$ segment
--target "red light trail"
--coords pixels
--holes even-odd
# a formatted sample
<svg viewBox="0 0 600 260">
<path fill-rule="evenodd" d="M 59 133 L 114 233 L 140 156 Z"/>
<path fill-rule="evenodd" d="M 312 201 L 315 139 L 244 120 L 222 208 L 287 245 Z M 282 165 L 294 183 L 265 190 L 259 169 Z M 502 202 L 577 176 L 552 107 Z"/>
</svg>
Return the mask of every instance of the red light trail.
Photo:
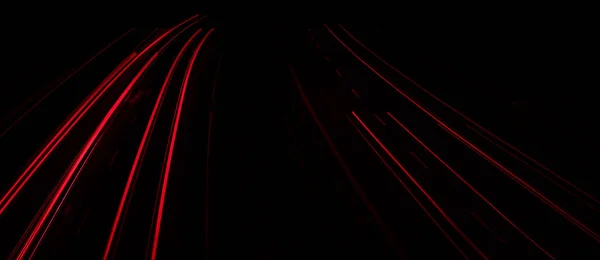
<svg viewBox="0 0 600 260">
<path fill-rule="evenodd" d="M 162 29 L 136 27 L 120 35 L 55 85 L 44 88 L 3 117 L 0 148 L 10 154 L 36 134 L 47 139 L 34 144 L 26 158 L 6 159 L 7 170 L 0 191 L 0 252 L 9 259 L 56 258 L 121 258 L 178 259 L 183 257 L 230 258 L 238 251 L 247 258 L 283 259 L 332 251 L 337 258 L 378 259 L 415 258 L 480 259 L 513 258 L 576 259 L 578 254 L 598 256 L 600 204 L 595 191 L 584 191 L 585 183 L 550 168 L 525 152 L 528 146 L 503 140 L 494 127 L 486 128 L 439 96 L 397 68 L 404 68 L 377 45 L 377 39 L 364 39 L 369 35 L 341 25 L 284 30 L 274 35 L 260 34 L 266 28 L 251 28 L 251 38 L 235 38 L 235 28 L 224 27 L 207 16 L 196 15 Z M 29 123 L 42 131 L 19 130 Z M 304 35 L 306 43 L 287 35 Z M 51 107 L 64 102 L 68 110 Z"/>
</svg>

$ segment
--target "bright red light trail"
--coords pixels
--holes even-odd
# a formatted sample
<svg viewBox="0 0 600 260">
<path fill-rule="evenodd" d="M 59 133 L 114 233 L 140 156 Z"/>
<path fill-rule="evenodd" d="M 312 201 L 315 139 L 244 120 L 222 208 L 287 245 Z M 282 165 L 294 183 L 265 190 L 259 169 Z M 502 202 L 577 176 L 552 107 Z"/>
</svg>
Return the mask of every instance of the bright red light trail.
<svg viewBox="0 0 600 260">
<path fill-rule="evenodd" d="M 571 254 L 600 255 L 597 215 L 600 201 L 575 180 L 558 174 L 497 135 L 422 86 L 379 55 L 360 40 L 361 34 L 341 25 L 302 29 L 308 42 L 266 40 L 254 33 L 250 42 L 234 41 L 206 16 L 195 15 L 168 29 L 132 29 L 118 37 L 62 80 L 8 114 L 17 119 L 4 123 L 0 138 L 13 137 L 24 143 L 33 132 L 19 133 L 15 129 L 26 121 L 43 120 L 36 112 L 47 103 L 63 101 L 72 105 L 65 115 L 55 114 L 53 109 L 44 114 L 58 126 L 29 158 L 16 158 L 20 171 L 10 172 L 0 192 L 0 231 L 5 245 L 0 252 L 10 259 L 55 258 L 121 258 L 180 259 L 184 255 L 218 259 L 239 249 L 246 257 L 286 259 L 286 254 L 331 250 L 341 259 L 345 249 L 351 257 L 377 259 L 382 255 L 394 255 L 389 259 L 432 257 L 438 249 L 443 258 L 484 259 L 515 258 L 575 259 Z M 60 97 L 75 88 L 74 79 L 89 77 L 94 87 L 79 100 Z M 127 40 L 131 47 L 107 66 L 100 64 Z M 253 61 L 275 59 L 273 67 L 255 67 Z M 281 140 L 276 128 L 282 121 L 288 127 Z M 279 165 L 284 155 L 298 165 Z M 272 154 L 262 151 L 283 146 Z M 103 67 L 102 74 L 87 68 Z M 264 168 L 278 171 L 270 176 Z M 265 87 L 272 81 L 276 88 Z M 362 231 L 348 231 L 348 226 Z"/>
</svg>

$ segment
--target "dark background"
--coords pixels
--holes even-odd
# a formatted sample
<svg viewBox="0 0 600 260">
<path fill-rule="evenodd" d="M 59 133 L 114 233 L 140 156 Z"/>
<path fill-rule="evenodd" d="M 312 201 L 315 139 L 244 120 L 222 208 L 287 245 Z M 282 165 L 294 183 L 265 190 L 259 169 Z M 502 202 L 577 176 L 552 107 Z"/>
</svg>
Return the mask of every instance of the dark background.
<svg viewBox="0 0 600 260">
<path fill-rule="evenodd" d="M 542 9 L 536 12 L 513 9 L 482 12 L 444 12 L 412 14 L 404 10 L 394 15 L 386 13 L 379 15 L 373 12 L 357 16 L 318 13 L 309 15 L 280 12 L 213 12 L 209 13 L 211 23 L 255 42 L 271 39 L 285 26 L 319 25 L 321 21 L 343 23 L 376 52 L 420 83 L 460 110 L 468 110 L 467 114 L 530 153 L 553 169 L 570 172 L 585 186 L 589 170 L 593 168 L 594 147 L 599 143 L 596 134 L 598 127 L 594 122 L 595 89 L 599 80 L 594 76 L 598 55 L 593 19 L 582 8 L 573 10 Z M 53 14 L 22 12 L 27 22 L 3 16 L 2 21 L 6 30 L 2 41 L 3 75 L 0 79 L 2 116 L 10 112 L 37 91 L 58 82 L 112 40 L 132 27 L 146 28 L 167 27 L 194 13 L 193 8 L 184 12 L 164 14 L 138 11 L 126 14 L 99 15 L 88 12 L 57 13 Z M 258 31 L 263 39 L 254 37 Z M 261 60 L 255 60 L 256 66 L 260 66 Z"/>
<path fill-rule="evenodd" d="M 560 15 L 547 11 L 493 14 L 484 12 L 468 15 L 456 12 L 418 16 L 407 10 L 400 10 L 395 14 L 364 14 L 353 18 L 343 15 L 302 15 L 283 12 L 249 12 L 245 14 L 209 11 L 210 23 L 223 33 L 223 46 L 220 50 L 228 57 L 230 71 L 223 83 L 228 86 L 239 86 L 250 80 L 258 81 L 268 76 L 263 70 L 271 70 L 274 76 L 260 85 L 260 93 L 239 89 L 229 90 L 232 97 L 227 104 L 240 104 L 237 108 L 223 109 L 224 113 L 234 117 L 244 105 L 255 105 L 245 97 L 267 94 L 284 96 L 290 94 L 279 89 L 277 83 L 287 81 L 286 69 L 275 66 L 295 54 L 280 55 L 288 50 L 283 44 L 293 42 L 295 38 L 286 32 L 308 27 L 317 28 L 324 22 L 343 24 L 372 49 L 422 85 L 478 122 L 592 194 L 600 195 L 595 186 L 597 167 L 595 162 L 598 126 L 595 122 L 595 89 L 599 84 L 595 74 L 597 55 L 593 24 L 584 13 L 562 11 Z M 2 44 L 3 60 L 3 75 L 0 79 L 0 118 L 8 115 L 37 93 L 58 82 L 108 43 L 132 27 L 144 28 L 169 27 L 196 12 L 191 9 L 187 12 L 167 15 L 141 12 L 125 15 L 90 15 L 86 12 L 62 15 L 29 15 L 26 22 L 17 22 L 5 16 L 1 19 L 7 30 Z M 268 113 L 258 122 L 273 126 L 274 135 L 284 135 L 275 123 L 269 124 L 270 115 L 278 116 L 276 104 L 257 105 Z M 233 140 L 223 139 L 222 147 L 245 142 L 250 147 L 258 142 L 240 138 Z M 226 162 L 215 162 L 224 171 L 230 169 Z M 268 143 L 266 147 L 278 147 L 298 145 Z M 258 130 L 250 130 L 249 135 L 268 136 Z M 242 158 L 246 150 L 239 149 L 235 157 Z M 216 154 L 229 152 L 223 148 L 217 148 Z M 252 164 L 253 160 L 249 158 L 243 163 Z M 241 126 L 231 123 L 229 129 Z M 288 159 L 281 156 L 281 165 Z M 336 167 L 334 163 L 324 167 Z M 228 229 L 235 231 L 235 225 Z M 249 236 L 241 239 L 253 239 Z"/>
</svg>

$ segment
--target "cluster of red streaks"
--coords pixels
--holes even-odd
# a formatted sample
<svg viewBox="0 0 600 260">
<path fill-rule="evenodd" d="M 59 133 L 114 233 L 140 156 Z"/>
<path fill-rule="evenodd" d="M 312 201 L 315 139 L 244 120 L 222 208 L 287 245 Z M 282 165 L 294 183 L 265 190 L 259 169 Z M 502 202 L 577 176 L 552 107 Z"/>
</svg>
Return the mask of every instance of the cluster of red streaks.
<svg viewBox="0 0 600 260">
<path fill-rule="evenodd" d="M 578 187 L 572 183 L 556 173 L 540 163 L 535 160 L 526 154 L 522 152 L 502 139 L 498 137 L 486 129 L 467 118 L 469 121 L 480 129 L 484 131 L 491 136 L 501 142 L 505 145 L 516 151 L 516 152 L 530 160 L 536 164 L 540 167 L 553 175 L 553 176 L 566 183 L 570 186 L 584 195 L 598 204 L 600 204 L 600 201 Z M 539 171 L 536 172 L 540 173 Z"/>
<path fill-rule="evenodd" d="M 13 249 L 8 259 L 14 259 L 14 255 L 18 253 L 18 250 L 27 238 L 26 234 L 31 233 L 29 232 L 33 229 L 36 222 L 39 219 L 43 212 L 42 210 L 38 210 L 38 211 L 33 219 L 29 224 L 26 230 L 23 234 L 18 242 Z M 65 176 L 63 175 L 60 180 L 60 181 L 55 184 L 50 194 L 52 194 L 56 192 L 57 191 Z M 52 198 L 51 196 L 47 196 L 44 202 L 40 208 L 41 209 L 46 208 L 47 206 L 50 202 Z M 71 167 L 72 166 L 74 162 L 72 162 L 69 167 Z"/>
<path fill-rule="evenodd" d="M 123 38 L 136 28 L 132 28 L 114 40 L 102 49 L 83 64 L 65 78 L 55 86 L 43 96 L 35 103 L 31 106 L 18 118 L 8 127 L 0 134 L 0 139 L 17 124 L 49 96 L 80 71 L 108 49 L 117 42 Z M 16 112 L 22 108 L 19 108 L 15 110 Z M 12 113 L 11 114 L 6 117 L 11 117 Z M 28 103 L 30 102 L 25 102 L 24 105 Z"/>
<path fill-rule="evenodd" d="M 70 182 L 69 186 L 66 191 L 53 214 L 48 223 L 41 234 L 35 246 L 32 250 L 32 252 L 28 259 L 33 259 L 38 247 L 41 243 L 47 232 L 51 226 L 55 218 L 58 214 L 67 197 L 77 180 L 80 174 L 83 170 L 88 161 L 100 140 L 101 140 L 104 134 L 102 132 L 95 142 L 83 162 L 81 167 L 80 167 L 75 175 L 74 180 Z M 16 253 L 16 251 L 13 252 Z"/>
<path fill-rule="evenodd" d="M 387 148 L 373 133 L 362 120 L 358 117 L 354 111 L 352 111 L 352 114 L 356 119 L 365 129 L 371 136 L 388 155 L 395 163 L 407 176 L 413 183 L 427 198 L 438 211 L 447 221 L 479 255 L 485 259 L 489 259 L 485 255 L 457 225 L 433 199 L 427 192 L 406 169 Z"/>
<path fill-rule="evenodd" d="M 393 234 L 389 230 L 389 229 L 374 206 L 367 197 L 366 194 L 356 179 L 351 172 L 348 166 L 341 155 L 336 148 L 332 140 L 322 124 L 313 108 L 305 94 L 303 89 L 292 66 L 290 64 L 290 70 L 293 78 L 297 86 L 301 96 L 308 110 L 331 150 L 334 155 L 352 184 L 354 189 L 357 193 L 362 201 L 371 213 L 383 232 L 384 232 L 389 243 L 401 254 L 401 250 L 395 239 Z"/>
<path fill-rule="evenodd" d="M 77 123 L 80 119 L 91 107 L 99 98 L 109 86 L 108 86 L 107 82 L 114 78 L 114 75 L 120 71 L 135 57 L 136 53 L 132 53 L 112 72 L 98 86 L 79 106 L 75 111 L 61 127 L 58 132 L 53 135 L 51 139 L 37 155 L 34 159 L 22 173 L 12 186 L 4 195 L 0 201 L 0 215 L 3 214 L 7 207 L 11 204 L 12 200 L 16 197 L 23 187 L 52 152 L 61 142 L 64 138 Z"/>
<path fill-rule="evenodd" d="M 113 84 L 126 70 L 155 45 L 174 30 L 190 20 L 194 19 L 199 15 L 195 15 L 164 33 L 147 46 L 139 53 L 133 53 L 115 70 L 110 74 L 117 76 L 111 77 L 107 77 L 86 99 L 75 111 L 61 127 L 59 131 L 55 134 L 23 172 L 0 201 L 0 215 L 2 215 L 8 206 L 13 200 L 16 195 L 21 191 L 23 187 L 29 180 L 37 170 L 41 166 L 56 147 L 60 144 L 63 139 L 77 123 L 106 91 L 110 88 Z M 108 81 L 105 85 L 103 83 Z"/>
<path fill-rule="evenodd" d="M 164 97 L 173 74 L 185 51 L 195 37 L 200 33 L 202 29 L 198 29 L 188 40 L 178 53 L 167 74 L 155 103 L 141 140 L 131 169 L 123 192 L 115 218 L 112 225 L 108 241 L 104 253 L 103 259 L 108 259 L 115 235 L 119 225 L 127 200 L 130 196 L 130 190 L 134 181 L 134 177 L 138 171 L 138 167 L 144 155 L 150 135 L 154 128 L 156 117 L 163 103 Z M 195 22 L 190 24 L 173 37 L 158 51 L 160 52 L 169 45 L 169 43 L 191 26 L 195 24 Z"/>
<path fill-rule="evenodd" d="M 22 259 L 25 255 L 31 246 L 32 241 L 36 238 L 41 228 L 45 223 L 47 218 L 66 187 L 69 183 L 74 182 L 73 177 L 75 175 L 75 171 L 80 167 L 81 162 L 88 152 L 93 144 L 98 141 L 98 137 L 105 127 L 108 122 L 113 116 L 124 100 L 128 96 L 130 91 L 139 79 L 161 52 L 156 52 L 144 65 L 136 75 L 107 113 L 102 120 L 79 153 L 61 181 L 57 190 L 50 195 L 52 198 L 46 207 L 41 209 L 44 212 L 39 219 L 33 221 L 36 222 L 35 226 L 29 235 L 27 240 L 21 249 L 16 259 Z M 196 17 L 196 15 L 164 33 L 149 45 L 120 71 L 121 72 L 110 81 L 107 85 L 108 86 L 112 85 L 117 78 L 143 54 L 174 30 L 190 20 Z M 106 91 L 108 87 L 103 90 Z M 55 210 L 58 211 L 59 207 Z"/>
<path fill-rule="evenodd" d="M 182 85 L 177 105 L 177 107 L 169 144 L 165 170 L 162 176 L 159 204 L 156 219 L 156 221 L 151 250 L 151 260 L 156 260 L 158 249 L 158 244 L 164 206 L 172 160 L 177 134 L 182 108 L 189 79 L 193 65 L 200 50 L 207 38 L 215 30 L 212 27 L 204 36 L 195 49 L 189 61 Z"/>
<path fill-rule="evenodd" d="M 558 213 L 564 217 L 573 224 L 579 228 L 587 234 L 593 239 L 600 244 L 600 236 L 584 224 L 572 216 L 567 212 L 559 206 L 554 203 L 538 191 L 532 187 L 527 183 L 515 175 L 488 155 L 483 152 L 475 146 L 459 135 L 451 129 L 444 127 L 440 125 L 444 130 L 467 146 L 483 158 L 489 162 L 516 182 L 522 187 L 531 193 L 540 200 Z"/>
<path fill-rule="evenodd" d="M 347 117 L 350 122 L 355 129 L 379 158 L 386 167 L 402 185 L 419 206 L 426 214 L 444 235 L 457 250 L 465 259 L 469 259 L 466 255 L 451 237 L 444 229 L 436 220 L 421 202 L 414 194 L 406 184 L 391 167 L 383 157 L 372 144 L 351 119 Z"/>
<path fill-rule="evenodd" d="M 528 184 L 511 171 L 507 169 L 495 160 L 457 133 L 444 123 L 436 116 L 402 91 L 360 57 L 350 48 L 325 24 L 326 29 L 354 56 L 380 78 L 418 108 L 439 124 L 440 127 L 450 133 L 459 140 L 461 141 L 489 162 L 498 168 L 516 182 L 542 201 L 581 229 L 595 240 L 600 242 L 600 238 L 596 233 L 580 222 L 564 210 L 551 201 L 530 185 Z"/>
<path fill-rule="evenodd" d="M 136 50 L 142 46 L 145 46 L 145 43 L 151 39 L 152 39 L 152 35 L 153 36 L 160 30 L 164 28 L 156 28 L 151 32 L 141 41 L 136 46 L 133 50 Z M 202 19 L 201 17 L 200 19 Z"/>
<path fill-rule="evenodd" d="M 23 259 L 31 246 L 31 244 L 38 234 L 55 205 L 60 198 L 64 190 L 73 178 L 73 176 L 79 167 L 82 161 L 90 149 L 92 145 L 96 142 L 99 135 L 101 133 L 105 126 L 112 117 L 117 109 L 121 104 L 137 81 L 155 59 L 158 53 L 155 53 L 142 68 L 119 97 L 104 117 L 78 154 L 72 166 L 68 170 L 57 191 L 53 194 L 50 202 L 37 222 L 33 231 L 29 234 L 28 238 L 17 257 L 18 260 Z"/>
<path fill-rule="evenodd" d="M 600 201 L 578 187 L 542 164 L 537 161 L 520 150 L 477 123 L 432 93 L 417 83 L 412 79 L 379 56 L 376 53 L 366 46 L 356 38 L 340 24 L 338 25 L 344 32 L 356 42 L 378 59 L 396 72 L 443 105 L 462 117 L 463 118 L 503 144 L 510 148 L 548 172 L 552 174 L 553 176 L 566 183 L 570 186 L 598 204 L 600 204 Z M 518 160 L 532 168 L 533 167 L 521 160 Z M 492 142 L 495 146 L 502 147 L 498 144 Z M 547 177 L 539 171 L 535 170 L 545 177 Z M 564 190 L 564 188 L 553 182 L 555 184 Z M 334 33 L 330 30 L 332 34 Z"/>
<path fill-rule="evenodd" d="M 550 254 L 538 244 L 513 222 L 498 209 L 482 194 L 466 180 L 456 171 L 432 150 L 420 139 L 411 131 L 405 126 L 395 117 L 389 112 L 387 114 L 412 137 L 416 141 L 433 156 L 451 172 L 490 207 L 507 222 L 528 240 L 550 258 L 554 259 L 554 257 Z"/>
<path fill-rule="evenodd" d="M 466 127 L 468 128 L 497 147 L 528 167 L 532 170 L 538 173 L 543 177 L 561 189 L 566 193 L 572 196 L 580 201 L 591 209 L 597 212 L 600 212 L 596 207 L 568 189 L 561 184 L 551 178 L 546 174 L 545 174 L 512 152 L 508 150 L 504 147 L 498 144 L 493 140 L 483 134 L 477 130 L 467 124 L 466 123 Z"/>
</svg>

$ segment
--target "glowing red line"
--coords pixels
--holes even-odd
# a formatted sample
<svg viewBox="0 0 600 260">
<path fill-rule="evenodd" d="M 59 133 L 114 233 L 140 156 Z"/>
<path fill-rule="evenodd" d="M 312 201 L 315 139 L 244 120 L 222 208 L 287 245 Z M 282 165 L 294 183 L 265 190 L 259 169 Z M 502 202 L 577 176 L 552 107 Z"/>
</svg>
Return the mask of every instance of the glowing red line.
<svg viewBox="0 0 600 260">
<path fill-rule="evenodd" d="M 426 214 L 440 230 L 444 235 L 464 258 L 469 259 L 466 255 L 455 242 L 450 236 L 436 220 L 409 188 L 405 183 L 391 167 L 377 150 L 366 137 L 358 128 L 354 122 L 348 117 L 347 118 L 356 130 L 375 153 L 386 167 L 394 176 L 408 192 L 410 195 Z"/>
<path fill-rule="evenodd" d="M 413 177 L 396 158 L 387 148 L 373 133 L 366 125 L 356 114 L 353 110 L 352 114 L 367 131 L 375 140 L 380 146 L 396 164 L 418 188 L 428 199 L 432 204 L 440 213 L 453 227 L 473 248 L 479 255 L 486 259 L 488 259 L 485 255 L 470 239 L 458 226 L 445 212 L 433 199 L 424 189 Z"/>
<path fill-rule="evenodd" d="M 156 39 L 139 54 L 138 56 L 140 56 L 142 55 L 161 40 L 173 31 L 180 27 L 184 24 L 191 20 L 195 19 L 198 15 L 195 15 L 191 17 L 172 28 L 167 31 L 161 35 L 161 36 Z M 200 19 L 204 18 L 205 17 L 201 17 Z"/>
<path fill-rule="evenodd" d="M 55 148 L 70 131 L 73 127 L 88 110 L 125 71 L 146 52 L 174 30 L 184 24 L 198 16 L 197 14 L 169 30 L 156 39 L 138 54 L 134 53 L 129 56 L 133 56 L 131 61 L 123 63 L 121 64 L 126 64 L 124 68 L 119 71 L 117 75 L 113 77 L 105 87 L 99 85 L 94 91 L 78 108 L 74 114 L 70 116 L 68 120 L 46 145 L 15 182 L 0 201 L 0 215 L 2 215 L 8 206 L 13 200 L 16 195 L 20 192 L 22 188 Z M 100 94 L 96 94 L 99 90 Z M 83 112 L 79 112 L 83 109 Z M 109 79 L 108 77 L 105 81 Z"/>
<path fill-rule="evenodd" d="M 21 250 L 17 258 L 19 260 L 23 259 L 24 256 L 30 247 L 33 240 L 34 240 L 38 233 L 63 191 L 70 181 L 75 172 L 92 145 L 96 140 L 98 136 L 108 122 L 112 117 L 117 109 L 140 77 L 148 68 L 157 56 L 156 52 L 138 73 L 119 97 L 104 117 L 79 153 L 74 163 L 68 171 L 65 178 L 54 195 L 51 201 L 41 217 L 38 221 L 34 229 L 30 235 L 27 241 Z"/>
<path fill-rule="evenodd" d="M 52 152 L 61 142 L 63 138 L 67 135 L 80 119 L 89 109 L 94 102 L 102 95 L 103 91 L 98 95 L 98 92 L 109 87 L 105 82 L 111 79 L 115 73 L 121 70 L 121 66 L 126 64 L 136 55 L 133 53 L 121 63 L 86 99 L 69 118 L 47 144 L 38 154 L 34 159 L 5 194 L 0 201 L 0 215 L 3 214 L 14 198 L 19 193 L 22 188 L 29 180 L 41 165 Z"/>
<path fill-rule="evenodd" d="M 336 148 L 333 142 L 321 122 L 305 94 L 303 89 L 297 77 L 294 69 L 290 66 L 290 70 L 303 100 L 312 117 L 325 139 L 332 152 L 348 178 L 352 184 L 354 189 L 363 203 L 371 213 L 382 230 L 386 236 L 388 242 L 392 244 L 397 251 L 401 254 L 401 250 L 396 242 L 396 240 L 374 206 L 370 201 L 362 188 L 351 172 L 348 166 L 341 155 Z"/>
<path fill-rule="evenodd" d="M 497 162 L 488 155 L 469 142 L 453 130 L 434 115 L 411 98 L 399 89 L 361 58 L 353 51 L 326 25 L 325 26 L 329 32 L 352 54 L 361 62 L 385 82 L 418 108 L 438 123 L 441 127 L 449 132 L 454 136 L 464 141 L 465 144 L 482 156 L 489 162 L 499 168 L 502 172 L 507 174 L 519 184 L 531 193 L 556 211 L 558 212 L 589 235 L 593 237 L 596 241 L 600 242 L 598 235 L 551 201 L 545 197 L 539 192 L 510 171 Z"/>
<path fill-rule="evenodd" d="M 481 126 L 470 120 L 468 120 L 476 126 L 501 142 L 514 150 L 520 154 L 533 162 L 539 166 L 543 169 L 551 173 L 552 175 L 566 183 L 573 188 L 583 194 L 590 199 L 599 204 L 600 204 L 600 201 L 591 195 L 581 189 L 566 179 L 556 173 L 542 164 L 533 159 L 533 158 L 522 152 L 518 149 L 486 129 Z"/>
<path fill-rule="evenodd" d="M 353 89 L 351 89 L 351 90 L 356 97 L 358 98 L 359 96 L 355 90 Z"/>
<path fill-rule="evenodd" d="M 570 186 L 583 194 L 597 203 L 600 204 L 600 200 L 595 198 L 567 180 L 562 177 L 534 159 L 510 144 L 494 134 L 482 126 L 478 124 L 468 117 L 423 87 L 389 63 L 379 56 L 376 53 L 366 46 L 356 38 L 340 24 L 337 25 L 351 37 L 351 38 L 368 51 L 375 57 L 398 73 L 403 77 L 412 83 L 420 89 L 448 108 L 462 117 L 474 125 L 502 143 L 536 164 L 543 169 L 551 173 L 552 175 L 566 183 Z"/>
<path fill-rule="evenodd" d="M 150 38 L 151 40 L 151 36 L 152 36 L 161 28 L 156 28 L 151 32 L 141 41 L 133 48 L 133 50 L 137 50 L 140 46 L 144 46 L 147 41 L 149 41 Z"/>
<path fill-rule="evenodd" d="M 414 139 L 441 163 L 470 189 L 497 213 L 507 222 L 513 227 L 528 240 L 550 258 L 554 259 L 554 257 L 544 249 L 531 238 L 513 222 L 498 209 L 484 196 L 450 166 L 434 152 L 423 142 L 389 112 L 387 114 L 399 125 Z"/>
<path fill-rule="evenodd" d="M 382 125 L 386 126 L 385 122 L 376 114 L 374 114 L 374 115 Z"/>
<path fill-rule="evenodd" d="M 600 212 L 596 207 L 576 194 L 565 187 L 561 184 L 551 178 L 546 174 L 537 169 L 530 164 L 524 160 L 520 158 L 515 154 L 508 150 L 504 147 L 498 144 L 493 140 L 486 136 L 482 133 L 467 124 L 465 126 L 483 138 L 511 156 L 531 169 L 539 174 L 546 179 L 551 182 L 558 187 L 568 194 L 579 200 L 586 205 L 591 209 L 597 212 Z"/>
<path fill-rule="evenodd" d="M 33 219 L 29 224 L 26 230 L 22 235 L 20 239 L 13 249 L 8 259 L 14 259 L 14 255 L 18 253 L 19 248 L 24 242 L 27 238 L 26 234 L 28 234 L 34 227 L 35 223 L 40 217 L 43 213 L 42 209 L 46 207 L 50 202 L 51 200 L 51 196 L 47 196 L 39 210 L 37 212 Z M 50 194 L 55 193 L 58 188 L 60 183 L 61 183 L 65 176 L 63 175 L 60 179 L 54 186 Z M 73 162 L 68 166 L 71 167 L 73 163 Z"/>
<path fill-rule="evenodd" d="M 48 223 L 42 232 L 35 246 L 32 250 L 32 252 L 29 259 L 33 259 L 36 251 L 46 234 L 53 222 L 63 204 L 74 185 L 80 174 L 83 170 L 93 152 L 96 148 L 99 142 L 103 138 L 104 133 L 102 133 L 98 139 L 93 145 L 90 151 L 87 155 L 81 166 L 76 173 L 73 181 L 71 181 L 67 190 L 63 196 L 52 216 L 48 222 Z"/>
<path fill-rule="evenodd" d="M 11 129 L 26 116 L 36 107 L 55 91 L 57 89 L 81 70 L 88 64 L 110 47 L 136 28 L 132 28 L 110 43 L 102 49 L 78 68 L 59 83 L 55 86 L 40 99 L 23 113 L 22 115 L 0 134 L 0 139 Z"/>
<path fill-rule="evenodd" d="M 483 158 L 489 162 L 512 179 L 516 181 L 519 185 L 531 193 L 562 216 L 575 225 L 595 240 L 600 243 L 600 237 L 592 230 L 575 218 L 568 213 L 543 195 L 528 184 L 519 178 L 507 169 L 487 155 L 480 150 L 462 137 L 457 135 L 457 133 L 450 129 L 442 127 L 442 129 L 446 131 L 451 135 L 474 151 Z"/>
<path fill-rule="evenodd" d="M 183 54 L 196 35 L 200 33 L 202 29 L 198 29 L 188 40 L 180 50 L 170 68 L 162 86 L 149 119 L 139 146 L 131 169 L 119 205 L 111 230 L 107 244 L 104 252 L 103 259 L 108 259 L 116 231 L 123 213 L 123 209 L 127 200 L 133 181 L 134 176 L 138 170 L 138 165 L 142 159 L 142 154 L 144 153 L 151 130 L 154 128 L 155 120 L 156 116 L 162 105 L 166 91 L 176 67 L 181 59 Z M 174 39 L 182 32 L 183 32 L 193 24 L 191 24 L 179 33 L 173 37 L 169 43 Z M 167 43 L 163 48 L 169 44 Z"/>
<path fill-rule="evenodd" d="M 162 217 L 167 189 L 168 180 L 170 172 L 172 160 L 172 157 L 176 140 L 181 112 L 189 79 L 194 62 L 200 50 L 207 38 L 214 30 L 212 27 L 204 36 L 195 49 L 188 65 L 180 93 L 173 128 L 170 139 L 165 171 L 162 177 L 163 180 L 161 190 L 156 224 L 154 233 L 151 256 L 151 260 L 155 260 L 157 255 L 158 245 Z"/>
<path fill-rule="evenodd" d="M 409 153 L 424 167 L 424 168 L 429 169 L 429 168 L 417 155 L 412 152 Z"/>
</svg>

